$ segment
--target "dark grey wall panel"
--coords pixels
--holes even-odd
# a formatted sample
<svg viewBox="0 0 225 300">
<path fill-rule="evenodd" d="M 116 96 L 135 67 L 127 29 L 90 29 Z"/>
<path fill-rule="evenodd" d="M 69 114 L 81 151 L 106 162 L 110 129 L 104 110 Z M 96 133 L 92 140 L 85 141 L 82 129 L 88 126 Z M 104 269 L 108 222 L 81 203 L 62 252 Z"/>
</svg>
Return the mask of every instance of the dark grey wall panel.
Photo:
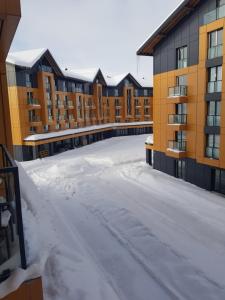
<svg viewBox="0 0 225 300">
<path fill-rule="evenodd" d="M 199 28 L 203 23 L 205 13 L 206 13 L 212 10 L 216 7 L 216 0 L 202 0 L 195 10 L 181 21 L 157 46 L 154 50 L 154 74 L 157 74 L 170 71 L 176 69 L 176 49 L 188 45 L 188 66 L 194 65 L 198 64 L 199 58 Z"/>
</svg>

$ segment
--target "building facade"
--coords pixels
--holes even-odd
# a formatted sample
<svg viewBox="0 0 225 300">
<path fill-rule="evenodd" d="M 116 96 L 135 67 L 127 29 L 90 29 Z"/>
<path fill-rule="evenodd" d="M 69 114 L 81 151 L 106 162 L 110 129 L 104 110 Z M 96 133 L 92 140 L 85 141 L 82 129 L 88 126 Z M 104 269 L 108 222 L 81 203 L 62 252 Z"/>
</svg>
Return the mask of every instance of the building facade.
<svg viewBox="0 0 225 300">
<path fill-rule="evenodd" d="M 225 194 L 225 82 L 223 78 L 225 73 L 225 49 L 223 45 L 225 41 L 225 1 L 207 0 L 184 0 L 172 14 L 140 48 L 136 54 L 141 55 L 154 56 L 154 93 L 153 102 L 154 142 L 146 145 L 147 161 L 156 169 L 185 180 L 208 190 L 213 190 Z"/>
<path fill-rule="evenodd" d="M 38 50 L 26 51 L 8 54 L 7 63 L 7 71 L 13 145 L 15 158 L 20 161 L 27 160 L 50 155 L 97 140 L 117 135 L 123 134 L 131 134 L 146 133 L 151 131 L 152 111 L 152 88 L 142 79 L 137 79 L 131 74 L 126 74 L 119 76 L 104 76 L 100 69 L 80 70 L 61 70 L 48 49 L 39 49 Z M 86 130 L 79 130 L 86 127 Z"/>
</svg>

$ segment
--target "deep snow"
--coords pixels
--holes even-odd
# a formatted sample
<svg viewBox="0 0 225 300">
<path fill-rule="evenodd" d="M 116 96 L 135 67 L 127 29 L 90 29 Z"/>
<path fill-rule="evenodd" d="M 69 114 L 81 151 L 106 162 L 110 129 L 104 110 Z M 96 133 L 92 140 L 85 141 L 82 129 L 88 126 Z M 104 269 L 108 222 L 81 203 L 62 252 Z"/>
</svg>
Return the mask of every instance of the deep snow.
<svg viewBox="0 0 225 300">
<path fill-rule="evenodd" d="M 140 136 L 115 138 L 70 151 L 50 158 L 28 162 L 22 164 L 29 176 L 20 168 L 24 221 L 29 264 L 40 264 L 40 271 L 43 275 L 45 300 L 165 300 L 169 299 L 202 300 L 225 300 L 225 197 L 202 190 L 194 186 L 154 170 L 146 165 L 144 145 L 147 135 Z"/>
</svg>

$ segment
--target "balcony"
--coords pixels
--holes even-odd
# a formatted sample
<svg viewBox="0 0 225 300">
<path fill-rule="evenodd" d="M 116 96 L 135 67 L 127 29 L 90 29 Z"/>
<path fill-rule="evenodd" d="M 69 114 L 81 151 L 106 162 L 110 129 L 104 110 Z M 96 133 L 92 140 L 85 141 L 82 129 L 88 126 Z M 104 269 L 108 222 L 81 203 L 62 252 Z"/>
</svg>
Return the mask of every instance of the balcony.
<svg viewBox="0 0 225 300">
<path fill-rule="evenodd" d="M 74 116 L 73 115 L 69 115 L 69 121 L 74 121 Z"/>
<path fill-rule="evenodd" d="M 63 102 L 59 100 L 59 101 L 56 102 L 56 108 L 64 108 Z"/>
<path fill-rule="evenodd" d="M 53 121 L 53 116 L 52 115 L 48 115 L 48 121 L 51 122 Z"/>
<path fill-rule="evenodd" d="M 37 123 L 41 122 L 40 116 L 29 116 L 29 122 L 32 123 Z"/>
<path fill-rule="evenodd" d="M 169 141 L 168 144 L 168 150 L 178 152 L 186 152 L 186 141 Z"/>
<path fill-rule="evenodd" d="M 68 101 L 67 104 L 68 108 L 74 108 L 74 106 L 73 101 Z"/>
<path fill-rule="evenodd" d="M 47 104 L 48 106 L 52 106 L 52 101 L 51 100 L 47 100 Z"/>
<path fill-rule="evenodd" d="M 220 122 L 221 118 L 220 116 L 216 116 L 212 115 L 214 116 L 207 116 L 207 126 L 220 126 Z"/>
<path fill-rule="evenodd" d="M 59 130 L 60 128 L 60 124 L 57 123 L 55 127 L 56 130 Z"/>
<path fill-rule="evenodd" d="M 217 159 L 218 161 L 219 157 L 219 148 L 210 147 L 206 147 L 206 157 L 213 159 Z"/>
<path fill-rule="evenodd" d="M 27 101 L 27 105 L 34 106 L 38 106 L 39 108 L 40 105 L 39 101 L 36 99 L 32 98 L 28 98 Z"/>
<path fill-rule="evenodd" d="M 187 97 L 187 86 L 185 86 L 181 85 L 181 86 L 170 87 L 169 90 L 169 98 L 178 97 Z"/>
<path fill-rule="evenodd" d="M 65 126 L 66 129 L 69 129 L 70 128 L 70 124 L 68 123 L 66 123 Z"/>
<path fill-rule="evenodd" d="M 205 25 L 210 23 L 221 18 L 225 17 L 225 5 L 221 6 L 209 12 L 204 15 L 204 23 Z"/>
<path fill-rule="evenodd" d="M 208 82 L 208 93 L 217 93 L 222 91 L 222 81 L 210 81 L 212 82 Z"/>
<path fill-rule="evenodd" d="M 187 115 L 185 114 L 171 114 L 173 115 L 169 115 L 168 118 L 168 124 L 181 125 L 186 125 L 187 123 Z"/>
<path fill-rule="evenodd" d="M 219 45 L 212 47 L 208 49 L 208 59 L 212 59 L 223 56 L 223 47 L 222 45 Z"/>
<path fill-rule="evenodd" d="M 24 239 L 22 217 L 21 206 L 20 191 L 18 170 L 17 166 L 4 146 L 0 144 L 0 221 L 1 219 L 0 226 L 0 283 L 7 279 L 12 273 L 14 271 L 20 267 L 26 270 L 26 261 L 24 243 Z"/>
</svg>

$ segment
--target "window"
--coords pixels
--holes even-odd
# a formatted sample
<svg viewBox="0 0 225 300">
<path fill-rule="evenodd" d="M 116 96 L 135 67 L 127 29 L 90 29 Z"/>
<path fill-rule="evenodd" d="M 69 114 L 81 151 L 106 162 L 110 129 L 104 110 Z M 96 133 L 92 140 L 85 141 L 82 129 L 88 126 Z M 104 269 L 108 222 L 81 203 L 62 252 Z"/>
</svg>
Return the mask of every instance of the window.
<svg viewBox="0 0 225 300">
<path fill-rule="evenodd" d="M 31 88 L 32 87 L 31 80 L 31 75 L 27 73 L 25 74 L 26 86 L 26 87 L 30 87 Z"/>
<path fill-rule="evenodd" d="M 30 129 L 31 134 L 32 133 L 36 133 L 36 127 L 31 126 Z"/>
<path fill-rule="evenodd" d="M 119 99 L 115 99 L 115 106 L 120 106 L 120 100 Z"/>
<path fill-rule="evenodd" d="M 149 100 L 148 99 L 144 99 L 144 104 L 145 106 L 149 106 Z"/>
<path fill-rule="evenodd" d="M 222 51 L 223 47 L 222 48 L 223 33 L 223 29 L 221 29 L 209 33 L 208 36 L 208 59 L 211 59 L 222 56 L 223 55 Z"/>
<path fill-rule="evenodd" d="M 116 109 L 115 111 L 115 115 L 118 116 L 120 116 L 120 109 Z"/>
<path fill-rule="evenodd" d="M 208 108 L 207 121 L 207 125 L 210 126 L 220 126 L 220 122 L 221 108 L 221 102 L 219 101 L 211 101 L 209 102 L 208 103 Z"/>
<path fill-rule="evenodd" d="M 216 168 L 215 173 L 214 190 L 220 193 L 221 193 L 225 194 L 225 171 L 217 169 Z"/>
<path fill-rule="evenodd" d="M 214 134 L 210 134 L 206 136 L 206 157 L 214 159 L 219 159 L 219 155 L 220 141 L 220 135 Z"/>
<path fill-rule="evenodd" d="M 180 75 L 182 76 L 177 76 L 176 79 L 176 85 L 179 86 L 187 86 L 187 75 Z"/>
<path fill-rule="evenodd" d="M 131 91 L 129 88 L 127 91 L 127 114 L 128 116 L 131 115 L 131 109 L 132 111 L 131 104 Z"/>
<path fill-rule="evenodd" d="M 135 114 L 136 116 L 140 116 L 140 110 L 139 109 L 135 109 Z"/>
<path fill-rule="evenodd" d="M 146 89 L 144 89 L 144 96 L 148 96 L 148 90 Z"/>
<path fill-rule="evenodd" d="M 135 106 L 139 106 L 139 100 L 137 99 L 135 99 Z"/>
<path fill-rule="evenodd" d="M 116 97 L 120 96 L 119 95 L 118 89 L 114 89 L 114 96 Z"/>
<path fill-rule="evenodd" d="M 150 112 L 149 108 L 145 108 L 144 111 L 144 115 L 149 115 L 150 113 Z"/>
<path fill-rule="evenodd" d="M 174 163 L 176 163 L 176 177 L 182 179 L 184 179 L 185 181 L 186 177 L 186 161 L 184 160 L 178 160 Z"/>
<path fill-rule="evenodd" d="M 176 114 L 181 115 L 187 114 L 187 104 L 185 103 L 181 103 L 183 104 L 176 104 Z"/>
<path fill-rule="evenodd" d="M 175 55 L 177 55 L 176 59 L 177 65 L 177 69 L 183 68 L 187 67 L 187 58 L 188 60 L 187 54 L 188 56 L 187 51 L 188 53 L 187 48 L 187 46 L 182 46 L 184 47 L 181 47 L 177 49 L 177 54 Z"/>
<path fill-rule="evenodd" d="M 217 0 L 217 7 L 221 7 L 221 6 L 225 5 L 225 0 Z"/>
<path fill-rule="evenodd" d="M 221 92 L 222 90 L 222 66 L 216 66 L 218 67 L 213 67 L 208 69 L 208 80 L 209 78 L 208 85 L 208 93 Z"/>
</svg>

